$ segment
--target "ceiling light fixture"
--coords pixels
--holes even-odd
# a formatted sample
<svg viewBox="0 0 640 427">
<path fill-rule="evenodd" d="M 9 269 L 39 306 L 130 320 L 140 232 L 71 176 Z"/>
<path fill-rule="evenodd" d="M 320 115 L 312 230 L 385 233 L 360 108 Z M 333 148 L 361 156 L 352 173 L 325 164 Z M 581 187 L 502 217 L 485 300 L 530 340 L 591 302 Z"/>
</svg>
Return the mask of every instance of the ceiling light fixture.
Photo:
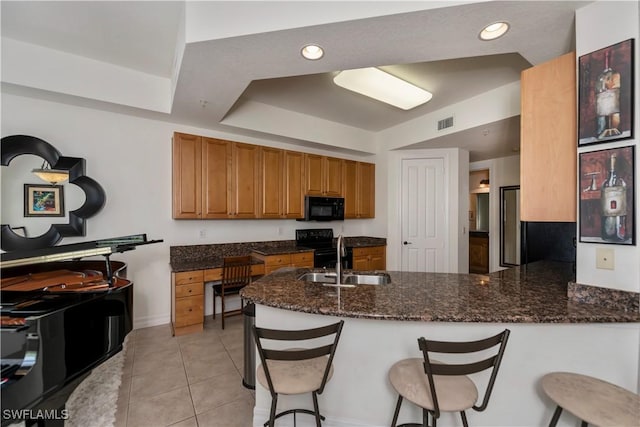
<svg viewBox="0 0 640 427">
<path fill-rule="evenodd" d="M 405 110 L 409 110 L 427 102 L 432 98 L 432 94 L 427 91 L 379 69 L 374 67 L 358 69 L 340 71 L 333 79 L 335 84 L 344 88 Z"/>
<path fill-rule="evenodd" d="M 301 49 L 301 53 L 303 57 L 309 60 L 318 60 L 324 56 L 324 52 L 323 48 L 318 45 L 312 44 L 308 44 Z"/>
<path fill-rule="evenodd" d="M 480 39 L 485 41 L 494 40 L 504 35 L 508 31 L 510 27 L 508 23 L 503 21 L 499 21 L 501 22 L 496 22 L 486 26 L 480 33 L 479 36 Z"/>
<path fill-rule="evenodd" d="M 32 172 L 34 174 L 44 181 L 54 185 L 58 183 L 66 181 L 68 179 L 69 175 L 68 171 L 64 170 L 60 170 L 52 169 L 51 168 L 48 162 L 44 161 L 40 169 L 33 169 Z"/>
</svg>

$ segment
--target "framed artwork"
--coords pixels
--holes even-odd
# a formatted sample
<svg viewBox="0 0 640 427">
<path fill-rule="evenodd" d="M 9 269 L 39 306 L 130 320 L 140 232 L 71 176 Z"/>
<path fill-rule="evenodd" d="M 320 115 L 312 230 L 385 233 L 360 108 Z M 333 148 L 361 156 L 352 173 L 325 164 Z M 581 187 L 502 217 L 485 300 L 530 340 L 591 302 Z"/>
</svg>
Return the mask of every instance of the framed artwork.
<svg viewBox="0 0 640 427">
<path fill-rule="evenodd" d="M 579 57 L 578 88 L 578 146 L 633 138 L 633 124 L 634 120 L 633 111 L 634 77 L 633 38 Z"/>
<path fill-rule="evenodd" d="M 580 242 L 635 245 L 635 217 L 634 146 L 629 146 L 589 152 L 579 154 L 579 181 L 580 203 L 579 210 L 580 214 L 579 237 Z"/>
<path fill-rule="evenodd" d="M 64 195 L 63 191 L 64 187 L 60 185 L 42 185 L 24 184 L 24 217 L 65 217 L 64 206 Z"/>
</svg>

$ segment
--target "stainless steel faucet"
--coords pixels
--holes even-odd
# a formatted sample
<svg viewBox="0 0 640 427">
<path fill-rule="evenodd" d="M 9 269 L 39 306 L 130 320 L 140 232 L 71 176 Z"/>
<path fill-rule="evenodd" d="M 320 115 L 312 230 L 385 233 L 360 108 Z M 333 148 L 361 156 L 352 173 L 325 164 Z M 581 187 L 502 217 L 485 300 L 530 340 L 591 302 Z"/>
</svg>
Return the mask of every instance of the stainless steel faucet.
<svg viewBox="0 0 640 427">
<path fill-rule="evenodd" d="M 342 265 L 341 262 L 343 257 L 347 255 L 344 247 L 343 236 L 340 234 L 337 239 L 336 250 L 337 254 L 336 273 L 336 282 L 338 285 L 343 283 Z"/>
</svg>

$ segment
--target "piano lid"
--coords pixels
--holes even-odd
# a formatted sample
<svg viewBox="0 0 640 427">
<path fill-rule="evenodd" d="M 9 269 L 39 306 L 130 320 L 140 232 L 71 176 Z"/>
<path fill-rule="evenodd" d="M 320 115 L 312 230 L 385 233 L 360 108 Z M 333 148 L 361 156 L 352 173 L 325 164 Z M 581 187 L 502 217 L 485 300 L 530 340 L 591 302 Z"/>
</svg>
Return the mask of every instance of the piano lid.
<svg viewBox="0 0 640 427">
<path fill-rule="evenodd" d="M 146 234 L 133 235 L 111 238 L 92 241 L 74 244 L 61 245 L 47 248 L 2 253 L 0 256 L 0 268 L 4 268 L 29 265 L 57 261 L 62 261 L 102 255 L 107 256 L 114 253 L 119 253 L 135 249 L 138 246 L 162 242 L 164 240 L 147 240 Z"/>
</svg>

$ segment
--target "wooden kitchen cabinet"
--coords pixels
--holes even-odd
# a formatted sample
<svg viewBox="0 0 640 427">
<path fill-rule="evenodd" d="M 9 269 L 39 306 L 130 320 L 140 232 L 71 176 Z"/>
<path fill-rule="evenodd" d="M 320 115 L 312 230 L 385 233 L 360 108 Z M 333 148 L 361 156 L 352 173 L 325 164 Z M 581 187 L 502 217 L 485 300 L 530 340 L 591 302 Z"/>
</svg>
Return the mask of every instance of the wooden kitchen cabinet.
<svg viewBox="0 0 640 427">
<path fill-rule="evenodd" d="M 469 273 L 485 274 L 489 272 L 489 240 L 488 236 L 475 236 L 471 235 L 469 239 Z"/>
<path fill-rule="evenodd" d="M 375 164 L 346 160 L 345 159 L 343 171 L 343 195 L 345 199 L 345 219 L 350 218 L 375 218 Z"/>
<path fill-rule="evenodd" d="M 261 147 L 261 189 L 260 218 L 302 218 L 304 214 L 303 178 L 304 174 L 304 155 L 301 153 L 266 147 Z"/>
<path fill-rule="evenodd" d="M 202 138 L 198 136 L 178 133 L 175 132 L 172 143 L 172 214 L 174 219 L 193 219 L 201 217 L 202 195 Z"/>
<path fill-rule="evenodd" d="M 367 163 L 212 138 L 175 132 L 172 145 L 172 214 L 174 219 L 304 218 L 304 194 L 345 198 L 345 218 L 375 218 L 375 164 Z"/>
<path fill-rule="evenodd" d="M 305 154 L 305 194 L 310 195 L 334 197 L 338 197 L 342 196 L 342 188 L 343 168 L 344 160 L 342 159 L 311 154 Z"/>
<path fill-rule="evenodd" d="M 283 191 L 283 150 L 266 147 L 261 147 L 261 208 L 260 217 L 265 218 L 280 218 L 283 214 L 283 200 L 284 196 Z"/>
<path fill-rule="evenodd" d="M 174 133 L 173 142 L 173 219 L 180 219 L 258 218 L 259 214 L 260 146 L 178 133 Z"/>
<path fill-rule="evenodd" d="M 521 221 L 576 222 L 576 170 L 577 154 L 576 119 L 576 67 L 575 54 L 573 52 L 525 70 L 521 73 L 521 136 L 520 167 Z"/>
<path fill-rule="evenodd" d="M 258 218 L 259 206 L 260 158 L 260 147 L 255 145 L 232 142 L 232 161 L 231 198 L 230 205 L 231 209 L 230 216 L 236 218 Z"/>
<path fill-rule="evenodd" d="M 173 335 L 180 335 L 203 330 L 204 306 L 204 276 L 202 270 L 172 273 L 172 293 L 171 302 L 172 306 L 171 315 L 172 327 Z"/>
<path fill-rule="evenodd" d="M 304 181 L 305 171 L 304 154 L 299 152 L 289 151 L 285 150 L 283 155 L 284 183 L 283 217 L 288 218 L 304 218 Z"/>
<path fill-rule="evenodd" d="M 252 256 L 261 260 L 264 262 L 264 273 L 268 274 L 282 267 L 313 268 L 313 251 L 307 251 L 305 252 L 289 253 L 269 255 L 258 254 L 254 252 Z"/>
<path fill-rule="evenodd" d="M 353 248 L 353 256 L 352 260 L 353 264 L 353 270 L 359 271 L 376 270 L 386 270 L 386 246 L 376 246 L 374 247 L 365 247 Z"/>
</svg>

